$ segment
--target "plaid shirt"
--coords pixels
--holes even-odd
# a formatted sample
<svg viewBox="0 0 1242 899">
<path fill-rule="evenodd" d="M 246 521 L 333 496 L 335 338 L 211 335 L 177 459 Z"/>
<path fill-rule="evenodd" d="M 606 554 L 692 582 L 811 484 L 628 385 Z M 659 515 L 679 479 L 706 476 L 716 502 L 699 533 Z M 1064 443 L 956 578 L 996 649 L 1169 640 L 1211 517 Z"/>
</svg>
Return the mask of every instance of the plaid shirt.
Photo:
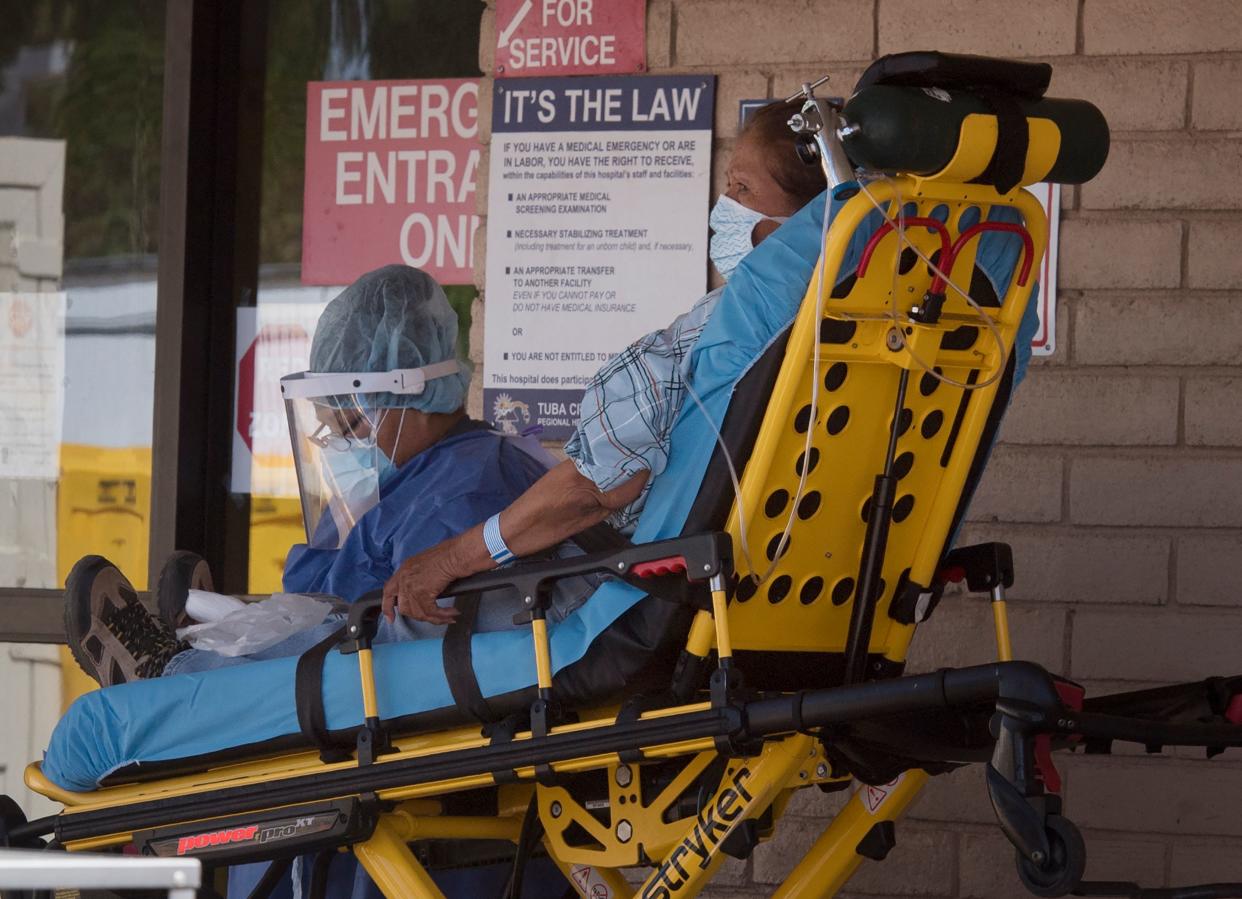
<svg viewBox="0 0 1242 899">
<path fill-rule="evenodd" d="M 644 470 L 652 473 L 638 499 L 608 519 L 622 533 L 632 533 L 653 481 L 667 466 L 671 431 L 686 397 L 689 355 L 716 307 L 723 288 L 717 288 L 700 299 L 695 305 L 666 328 L 640 338 L 600 369 L 587 386 L 582 400 L 579 424 L 564 449 L 579 471 L 603 490 L 609 490 Z"/>
<path fill-rule="evenodd" d="M 593 481 L 601 490 L 608 490 L 647 469 L 652 474 L 638 499 L 608 519 L 612 525 L 627 535 L 633 532 L 653 481 L 667 467 L 671 431 L 686 397 L 686 384 L 690 367 L 690 353 L 714 311 L 723 289 L 719 288 L 705 295 L 686 313 L 678 317 L 670 326 L 639 339 L 598 371 L 588 385 L 582 398 L 580 422 L 564 449 L 581 474 Z M 981 236 L 975 262 L 992 283 L 997 296 L 1004 297 L 1011 280 L 1021 244 L 1016 236 L 992 231 Z M 1036 326 L 1037 282 L 1033 291 L 1019 335 L 1014 386 L 1023 378 L 1030 355 L 1030 341 Z M 851 240 L 841 271 L 852 271 L 868 235 L 880 224 L 879 215 L 873 214 Z M 998 206 L 988 215 L 991 221 L 1013 221 L 1019 218 L 1015 210 Z"/>
</svg>

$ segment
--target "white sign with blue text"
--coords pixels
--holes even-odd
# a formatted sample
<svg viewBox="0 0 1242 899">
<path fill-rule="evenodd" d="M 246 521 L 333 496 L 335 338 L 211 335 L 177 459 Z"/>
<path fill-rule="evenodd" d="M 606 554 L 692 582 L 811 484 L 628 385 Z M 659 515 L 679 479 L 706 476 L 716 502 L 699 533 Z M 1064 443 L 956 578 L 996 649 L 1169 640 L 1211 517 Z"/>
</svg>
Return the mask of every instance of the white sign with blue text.
<svg viewBox="0 0 1242 899">
<path fill-rule="evenodd" d="M 488 207 L 484 395 L 484 416 L 509 433 L 538 432 L 544 440 L 567 437 L 578 417 L 582 390 L 597 369 L 639 336 L 667 325 L 705 292 L 714 88 L 713 75 L 496 80 L 494 90 Z"/>
</svg>

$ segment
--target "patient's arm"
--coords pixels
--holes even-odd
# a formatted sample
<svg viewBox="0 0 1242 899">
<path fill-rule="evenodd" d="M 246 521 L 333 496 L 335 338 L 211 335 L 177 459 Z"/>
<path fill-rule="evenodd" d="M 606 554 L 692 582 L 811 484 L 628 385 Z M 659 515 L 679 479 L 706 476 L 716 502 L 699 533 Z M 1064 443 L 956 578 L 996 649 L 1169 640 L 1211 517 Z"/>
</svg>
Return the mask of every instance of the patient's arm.
<svg viewBox="0 0 1242 899">
<path fill-rule="evenodd" d="M 571 461 L 564 461 L 552 469 L 500 514 L 501 532 L 510 550 L 520 558 L 557 545 L 575 534 L 600 522 L 638 497 L 649 476 L 645 471 L 607 491 L 602 491 L 589 479 L 580 474 Z M 485 545 L 480 524 L 461 534 L 406 560 L 384 586 L 384 614 L 392 621 L 396 610 L 407 617 L 439 624 L 449 624 L 458 614 L 454 608 L 442 608 L 434 601 L 453 580 L 496 567 Z"/>
</svg>

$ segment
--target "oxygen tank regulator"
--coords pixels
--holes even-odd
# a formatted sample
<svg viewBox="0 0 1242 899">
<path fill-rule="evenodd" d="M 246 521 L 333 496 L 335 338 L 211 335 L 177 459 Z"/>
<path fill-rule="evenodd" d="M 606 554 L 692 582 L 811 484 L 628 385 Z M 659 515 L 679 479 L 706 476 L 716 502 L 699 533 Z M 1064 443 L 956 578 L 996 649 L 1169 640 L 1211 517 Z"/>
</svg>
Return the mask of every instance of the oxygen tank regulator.
<svg viewBox="0 0 1242 899">
<path fill-rule="evenodd" d="M 859 183 L 841 140 L 858 128 L 842 121 L 839 107 L 826 99 L 814 96 L 814 90 L 828 82 L 828 75 L 812 83 L 804 83 L 799 91 L 785 100 L 788 104 L 802 98 L 804 102 L 801 110 L 788 120 L 789 127 L 797 134 L 797 151 L 802 161 L 809 165 L 820 163 L 825 175 L 832 198 L 841 202 L 859 191 Z"/>
</svg>

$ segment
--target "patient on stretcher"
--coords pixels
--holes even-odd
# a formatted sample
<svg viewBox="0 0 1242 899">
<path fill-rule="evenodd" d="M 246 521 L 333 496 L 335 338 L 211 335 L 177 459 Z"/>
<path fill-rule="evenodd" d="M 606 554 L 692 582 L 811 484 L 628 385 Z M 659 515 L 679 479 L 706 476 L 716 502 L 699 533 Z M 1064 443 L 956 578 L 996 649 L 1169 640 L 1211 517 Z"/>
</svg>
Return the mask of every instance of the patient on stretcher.
<svg viewBox="0 0 1242 899">
<path fill-rule="evenodd" d="M 649 488 L 648 477 L 663 470 L 671 430 L 685 399 L 692 349 L 723 291 L 714 289 L 665 329 L 642 337 L 596 375 L 587 391 L 586 414 L 565 450 L 572 460 L 545 474 L 549 459 L 533 440 L 499 435 L 463 413 L 468 372 L 435 375 L 431 370 L 454 360 L 456 321 L 437 284 L 417 270 L 393 265 L 363 277 L 329 305 L 316 331 L 311 358 L 312 373 L 388 373 L 425 368 L 426 392 L 414 395 L 331 393 L 313 375 L 285 381 L 286 402 L 291 403 L 291 427 L 307 421 L 293 439 L 310 541 L 291 551 L 282 584 L 289 593 L 327 594 L 350 602 L 389 583 L 402 560 L 416 560 L 436 592 L 394 615 L 395 591 L 376 643 L 440 636 L 458 612 L 436 598 L 455 570 L 491 568 L 505 558 L 488 551 L 483 524 L 507 507 L 506 526 L 523 555 L 542 551 L 609 517 L 622 533 L 631 532 Z M 121 573 L 99 556 L 78 563 L 67 582 L 66 627 L 69 643 L 82 667 L 104 685 L 164 674 L 190 673 L 302 653 L 340 628 L 340 613 L 248 656 L 196 651 L 177 641 L 172 628 L 191 624 L 183 610 L 198 559 L 172 559 L 160 591 L 161 619 L 147 615 Z M 785 120 L 791 111 L 779 102 L 758 113 L 739 139 L 728 169 L 728 188 L 712 212 L 712 258 L 722 275 L 728 275 L 755 245 L 822 191 L 820 174 L 798 162 Z M 590 594 L 591 584 L 581 580 L 560 585 L 549 616 L 556 622 Z M 472 629 L 483 632 L 511 628 L 514 609 L 489 597 Z M 517 499 L 538 480 L 533 506 Z M 549 510 L 539 500 L 552 495 L 568 505 Z M 535 512 L 509 524 L 508 515 L 530 507 Z M 460 561 L 445 550 L 452 545 L 463 553 Z M 434 560 L 419 554 L 438 546 Z"/>
<path fill-rule="evenodd" d="M 463 408 L 468 375 L 455 360 L 456 321 L 437 284 L 419 271 L 392 265 L 364 277 L 329 305 L 315 335 L 310 372 L 283 380 L 310 542 L 294 548 L 285 569 L 284 588 L 291 593 L 327 594 L 349 602 L 383 588 L 386 617 L 376 643 L 439 637 L 460 612 L 440 594 L 455 579 L 555 547 L 576 552 L 563 541 L 606 520 L 622 535 L 631 534 L 653 482 L 667 464 L 672 427 L 688 405 L 698 342 L 725 289 L 713 290 L 666 328 L 637 340 L 598 372 L 585 391 L 580 424 L 565 449 L 569 459 L 547 471 L 548 459 L 533 441 L 504 436 L 466 418 Z M 175 638 L 189 585 L 170 576 L 161 621 L 145 613 L 122 574 L 97 556 L 76 565 L 67 585 L 66 621 L 68 640 L 82 666 L 105 685 L 165 674 L 190 673 L 300 654 L 340 629 L 340 613 L 255 654 L 234 656 L 188 649 Z M 729 276 L 755 246 L 801 208 L 819 222 L 837 208 L 815 198 L 823 182 L 816 170 L 801 165 L 793 151 L 786 104 L 774 103 L 757 113 L 741 136 L 727 170 L 728 188 L 712 210 L 712 258 L 722 275 Z M 510 629 L 516 605 L 489 596 L 470 629 L 481 632 Z M 554 623 L 569 614 L 591 593 L 591 584 L 562 582 L 548 615 Z M 1008 254 L 981 252 L 977 260 L 998 296 L 1004 293 L 1012 264 Z M 851 272 L 871 228 L 857 233 L 842 271 Z M 810 219 L 806 254 L 812 264 L 819 245 Z M 1020 334 L 1016 378 L 1021 378 L 1029 349 Z"/>
</svg>

